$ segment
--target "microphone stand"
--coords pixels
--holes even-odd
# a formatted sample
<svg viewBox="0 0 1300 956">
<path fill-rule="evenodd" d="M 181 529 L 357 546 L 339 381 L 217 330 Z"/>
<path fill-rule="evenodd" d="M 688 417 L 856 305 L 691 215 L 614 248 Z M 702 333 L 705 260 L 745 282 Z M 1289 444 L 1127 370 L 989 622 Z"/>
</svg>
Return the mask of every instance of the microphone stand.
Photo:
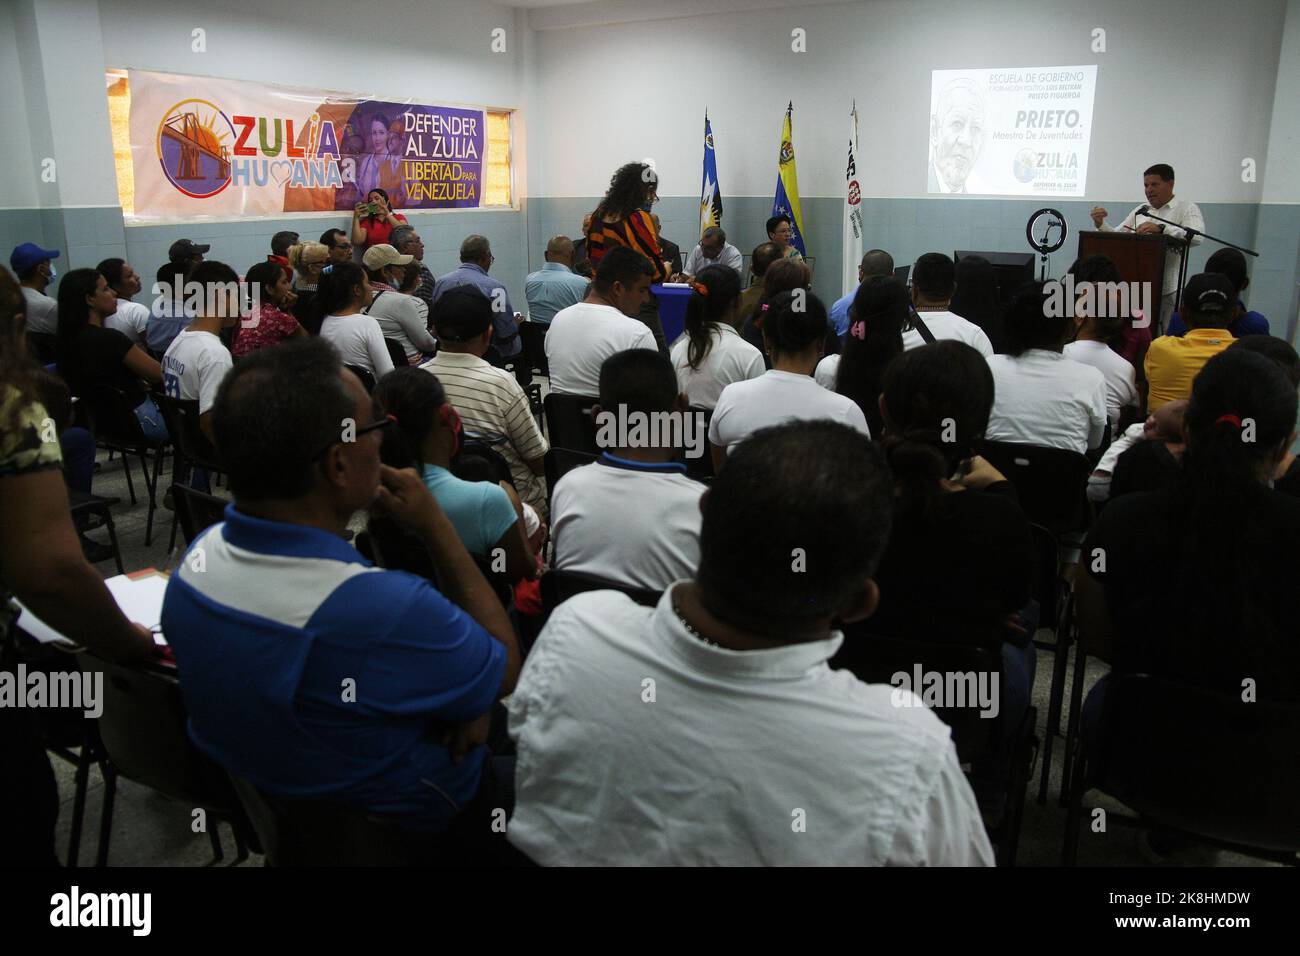
<svg viewBox="0 0 1300 956">
<path fill-rule="evenodd" d="M 1204 232 L 1154 215 L 1148 211 L 1139 214 L 1147 218 L 1171 225 L 1184 231 L 1186 238 L 1175 240 L 1181 243 L 1179 274 L 1174 309 L 1180 311 L 1181 296 L 1186 280 L 1187 260 L 1192 238 L 1198 235 L 1251 256 L 1258 257 L 1259 253 L 1250 249 L 1210 235 Z"/>
</svg>

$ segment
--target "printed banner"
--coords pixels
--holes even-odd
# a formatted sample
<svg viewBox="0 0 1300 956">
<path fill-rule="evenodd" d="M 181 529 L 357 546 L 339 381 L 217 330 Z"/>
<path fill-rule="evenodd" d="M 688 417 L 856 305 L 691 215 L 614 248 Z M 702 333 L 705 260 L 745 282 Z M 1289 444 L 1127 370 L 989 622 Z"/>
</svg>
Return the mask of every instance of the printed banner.
<svg viewBox="0 0 1300 956">
<path fill-rule="evenodd" d="M 480 109 L 361 99 L 249 82 L 129 70 L 130 111 L 129 124 L 134 187 L 134 218 L 167 220 L 278 215 L 287 212 L 351 210 L 375 188 L 386 190 L 393 209 L 476 208 L 482 204 L 486 138 L 484 110 Z"/>
<path fill-rule="evenodd" d="M 984 195 L 1083 196 L 1085 192 L 1097 67 L 1087 66 L 932 71 L 928 192 Z"/>
</svg>

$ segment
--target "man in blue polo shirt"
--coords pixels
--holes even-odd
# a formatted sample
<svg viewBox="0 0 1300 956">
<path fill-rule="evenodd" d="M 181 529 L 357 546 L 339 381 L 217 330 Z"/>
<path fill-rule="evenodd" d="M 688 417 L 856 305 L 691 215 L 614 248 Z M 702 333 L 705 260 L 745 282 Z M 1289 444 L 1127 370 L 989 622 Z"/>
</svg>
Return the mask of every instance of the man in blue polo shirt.
<svg viewBox="0 0 1300 956">
<path fill-rule="evenodd" d="M 590 280 L 573 272 L 575 254 L 573 241 L 559 234 L 548 241 L 544 256 L 545 261 L 541 270 L 531 273 L 526 277 L 525 285 L 530 321 L 549 325 L 556 313 L 583 300 L 588 290 Z"/>
<path fill-rule="evenodd" d="M 493 301 L 493 323 L 494 327 L 493 346 L 502 359 L 518 355 L 522 348 L 519 336 L 518 323 L 505 284 L 489 276 L 488 272 L 494 260 L 488 239 L 480 235 L 470 235 L 462 242 L 459 255 L 461 264 L 458 268 L 438 278 L 431 297 L 431 316 L 436 322 L 436 306 L 443 294 L 453 288 L 468 285 L 478 288 Z"/>
<path fill-rule="evenodd" d="M 413 829 L 443 830 L 492 783 L 486 741 L 489 708 L 513 687 L 521 661 L 509 620 L 439 507 L 414 472 L 381 467 L 379 456 L 382 426 L 364 389 L 325 341 L 311 337 L 252 354 L 232 370 L 223 382 L 213 410 L 213 430 L 235 499 L 221 522 L 197 537 L 167 589 L 161 623 L 177 659 L 192 740 L 219 764 L 272 795 L 345 804 L 398 818 Z M 375 504 L 422 539 L 433 557 L 443 594 L 415 575 L 375 568 L 342 538 L 352 514 Z"/>
<path fill-rule="evenodd" d="M 848 291 L 846 295 L 834 303 L 830 309 L 829 316 L 837 336 L 843 338 L 850 325 L 848 311 L 860 285 L 870 277 L 879 276 L 890 276 L 894 274 L 894 263 L 889 253 L 879 249 L 873 249 L 864 254 L 858 269 L 858 284 Z"/>
<path fill-rule="evenodd" d="M 1244 255 L 1236 249 L 1225 247 L 1212 254 L 1206 262 L 1205 272 L 1225 275 L 1235 288 L 1236 317 L 1227 324 L 1228 331 L 1235 338 L 1253 335 L 1270 335 L 1269 320 L 1261 313 L 1247 309 L 1241 297 L 1249 283 L 1246 260 Z M 1173 312 L 1165 334 L 1179 337 L 1184 336 L 1188 327 L 1179 312 Z"/>
</svg>

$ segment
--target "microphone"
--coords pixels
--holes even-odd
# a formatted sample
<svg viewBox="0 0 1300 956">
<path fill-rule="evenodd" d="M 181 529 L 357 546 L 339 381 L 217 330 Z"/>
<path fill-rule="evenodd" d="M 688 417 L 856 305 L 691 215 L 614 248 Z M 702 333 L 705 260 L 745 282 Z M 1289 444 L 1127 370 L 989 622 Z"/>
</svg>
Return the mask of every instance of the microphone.
<svg viewBox="0 0 1300 956">
<path fill-rule="evenodd" d="M 1147 214 L 1150 208 L 1149 205 L 1144 204 L 1136 211 L 1135 216 Z"/>
</svg>

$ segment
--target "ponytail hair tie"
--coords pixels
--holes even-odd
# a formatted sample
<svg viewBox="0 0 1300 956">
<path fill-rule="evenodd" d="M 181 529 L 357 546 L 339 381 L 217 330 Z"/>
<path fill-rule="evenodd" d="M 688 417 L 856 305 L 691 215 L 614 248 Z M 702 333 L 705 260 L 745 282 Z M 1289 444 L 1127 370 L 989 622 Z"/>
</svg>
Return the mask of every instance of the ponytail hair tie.
<svg viewBox="0 0 1300 956">
<path fill-rule="evenodd" d="M 769 306 L 766 302 L 761 305 L 760 311 L 767 312 L 769 308 Z"/>
<path fill-rule="evenodd" d="M 707 298 L 709 293 L 707 287 L 702 283 L 697 281 L 690 284 L 693 291 L 703 297 Z"/>
<path fill-rule="evenodd" d="M 865 322 L 860 320 L 854 323 L 853 323 L 850 329 L 850 334 L 854 337 L 864 341 L 865 337 Z"/>
<path fill-rule="evenodd" d="M 1225 414 L 1218 417 L 1215 422 L 1216 426 L 1226 422 L 1231 424 L 1239 430 L 1242 428 L 1242 421 L 1240 417 L 1234 414 Z"/>
</svg>

